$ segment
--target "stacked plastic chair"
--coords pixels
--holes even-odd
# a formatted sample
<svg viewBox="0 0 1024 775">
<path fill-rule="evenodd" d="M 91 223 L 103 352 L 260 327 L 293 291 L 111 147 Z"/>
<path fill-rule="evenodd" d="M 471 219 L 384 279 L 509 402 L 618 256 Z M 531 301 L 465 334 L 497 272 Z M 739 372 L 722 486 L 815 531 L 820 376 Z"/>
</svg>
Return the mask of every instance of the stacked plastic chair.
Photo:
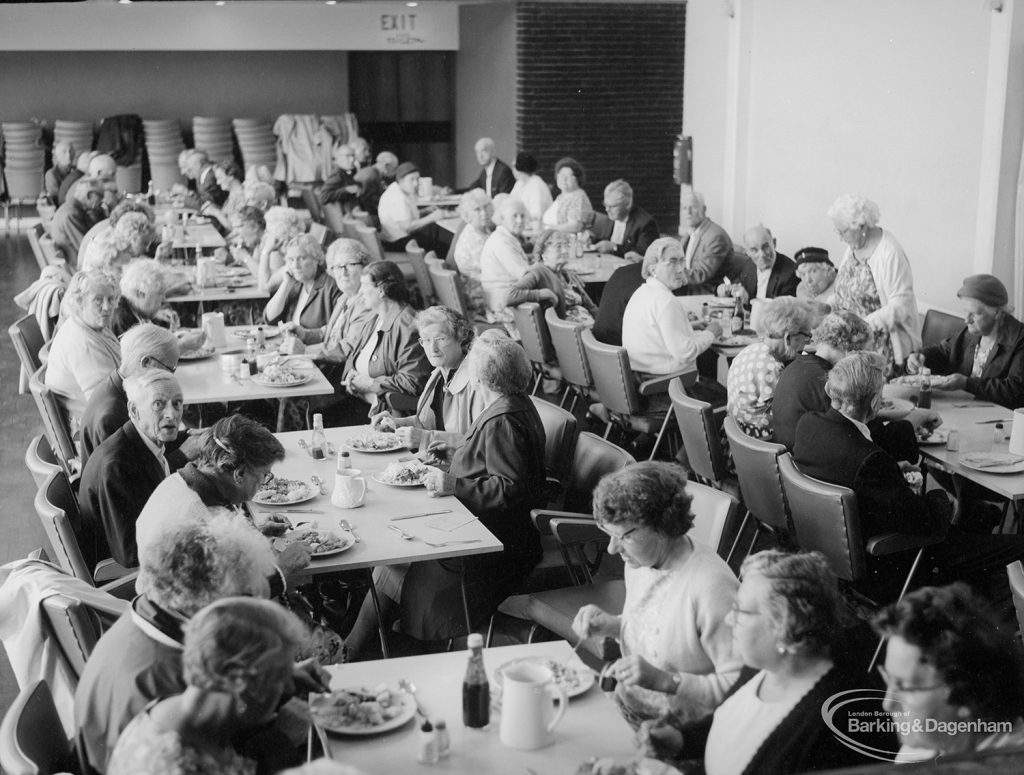
<svg viewBox="0 0 1024 775">
<path fill-rule="evenodd" d="M 246 170 L 255 165 L 267 165 L 272 171 L 276 164 L 276 140 L 270 120 L 259 118 L 237 118 L 233 120 L 234 131 L 242 156 L 243 166 Z"/>
<path fill-rule="evenodd" d="M 178 156 L 185 148 L 179 123 L 175 118 L 166 120 L 144 120 L 143 124 L 151 178 L 155 191 L 167 191 L 176 183 L 184 183 L 184 178 L 181 174 L 178 162 Z"/>
<path fill-rule="evenodd" d="M 43 144 L 41 127 L 32 122 L 2 122 L 0 126 L 2 138 L 4 188 L 6 192 L 5 209 L 5 226 L 9 232 L 10 226 L 10 205 L 15 205 L 20 228 L 20 208 L 23 203 L 33 204 L 43 189 L 43 179 L 46 149 Z"/>
<path fill-rule="evenodd" d="M 62 120 L 57 119 L 54 126 L 54 143 L 67 142 L 73 146 L 76 156 L 93 148 L 94 140 L 94 126 L 92 121 Z"/>
<path fill-rule="evenodd" d="M 213 163 L 234 158 L 230 119 L 226 118 L 200 117 L 193 118 L 194 147 L 198 150 L 205 151 Z"/>
</svg>

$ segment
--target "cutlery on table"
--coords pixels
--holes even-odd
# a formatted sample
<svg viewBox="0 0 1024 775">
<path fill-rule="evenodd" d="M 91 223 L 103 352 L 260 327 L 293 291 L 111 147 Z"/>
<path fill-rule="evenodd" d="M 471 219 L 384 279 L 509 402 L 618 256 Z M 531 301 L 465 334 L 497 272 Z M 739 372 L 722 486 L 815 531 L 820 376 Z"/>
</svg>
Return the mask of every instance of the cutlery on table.
<svg viewBox="0 0 1024 775">
<path fill-rule="evenodd" d="M 954 408 L 990 408 L 994 407 L 994 404 L 988 403 L 953 403 Z"/>
<path fill-rule="evenodd" d="M 320 495 L 327 495 L 324 481 L 317 475 L 313 474 L 310 478 L 313 485 L 318 487 Z"/>
<path fill-rule="evenodd" d="M 339 526 L 344 530 L 352 535 L 355 542 L 359 543 L 361 539 L 359 537 L 355 530 L 351 525 L 347 519 L 340 519 L 339 522 Z"/>
<path fill-rule="evenodd" d="M 451 509 L 445 509 L 441 510 L 438 510 L 426 512 L 410 514 L 390 518 L 391 522 L 408 519 L 428 516 L 451 513 Z"/>
<path fill-rule="evenodd" d="M 436 548 L 441 548 L 453 545 L 460 545 L 481 543 L 481 539 L 455 540 L 449 540 L 438 542 L 434 542 L 424 539 L 420 539 L 427 545 Z"/>
<path fill-rule="evenodd" d="M 1011 422 L 1011 419 L 997 418 L 996 419 L 992 419 L 981 421 L 976 422 L 976 424 L 987 424 Z"/>
<path fill-rule="evenodd" d="M 299 447 L 307 452 L 309 450 L 309 446 L 308 442 L 304 439 L 299 439 L 298 444 Z"/>
<path fill-rule="evenodd" d="M 417 712 L 425 719 L 429 717 L 424 707 L 420 702 L 417 693 L 417 689 L 414 683 L 405 679 L 400 679 L 398 683 L 399 688 L 411 695 L 415 701 Z"/>
<path fill-rule="evenodd" d="M 308 513 L 323 514 L 324 511 L 310 508 L 279 508 L 272 506 L 260 504 L 261 508 L 268 510 L 284 513 Z"/>
<path fill-rule="evenodd" d="M 399 535 L 403 539 L 409 541 L 415 540 L 415 536 L 407 533 L 396 525 L 388 525 L 388 528 Z"/>
</svg>

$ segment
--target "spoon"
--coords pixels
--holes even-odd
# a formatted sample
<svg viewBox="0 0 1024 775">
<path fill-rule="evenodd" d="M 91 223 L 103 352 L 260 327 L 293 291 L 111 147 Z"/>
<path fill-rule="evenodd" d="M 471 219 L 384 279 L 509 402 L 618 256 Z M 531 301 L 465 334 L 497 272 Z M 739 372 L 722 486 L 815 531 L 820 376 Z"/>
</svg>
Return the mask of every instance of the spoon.
<svg viewBox="0 0 1024 775">
<path fill-rule="evenodd" d="M 355 530 L 351 525 L 346 519 L 340 519 L 339 522 L 339 526 L 344 530 L 348 532 L 352 535 L 355 542 L 359 543 L 361 539 L 360 539 Z"/>
<path fill-rule="evenodd" d="M 298 444 L 301 449 L 308 451 L 309 447 L 308 442 L 304 439 L 299 439 Z"/>
<path fill-rule="evenodd" d="M 426 719 L 428 715 L 425 709 L 420 702 L 417 695 L 417 689 L 415 684 L 405 679 L 400 679 L 398 683 L 399 687 L 400 688 L 412 696 L 416 704 L 417 711 L 422 717 Z"/>
<path fill-rule="evenodd" d="M 415 540 L 415 536 L 407 533 L 398 526 L 393 524 L 389 524 L 388 528 L 397 533 L 403 539 L 409 541 Z"/>
<path fill-rule="evenodd" d="M 310 478 L 312 483 L 319 488 L 320 495 L 326 495 L 326 491 L 325 487 L 324 482 L 319 476 L 314 474 Z"/>
</svg>

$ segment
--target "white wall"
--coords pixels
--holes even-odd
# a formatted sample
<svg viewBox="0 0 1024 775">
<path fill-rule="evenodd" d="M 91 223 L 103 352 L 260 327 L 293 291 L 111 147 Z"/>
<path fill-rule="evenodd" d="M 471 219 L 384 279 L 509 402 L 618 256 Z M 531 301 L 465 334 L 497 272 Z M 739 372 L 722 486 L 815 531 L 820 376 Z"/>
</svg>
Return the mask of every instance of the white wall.
<svg viewBox="0 0 1024 775">
<path fill-rule="evenodd" d="M 995 240 L 996 217 L 984 218 L 979 208 L 993 209 L 992 181 L 1006 152 L 1021 141 L 987 137 L 994 123 L 1002 130 L 1006 91 L 989 89 L 989 77 L 1006 80 L 1005 57 L 993 56 L 993 29 L 1009 23 L 1009 13 L 995 14 L 984 3 L 959 0 L 811 0 L 692 0 L 688 3 L 684 131 L 695 136 L 695 185 L 706 193 L 710 214 L 738 238 L 746 227 L 760 221 L 772 228 L 785 254 L 808 244 L 821 245 L 838 257 L 841 247 L 824 212 L 840 192 L 859 192 L 875 200 L 882 210 L 882 224 L 900 239 L 914 267 L 916 292 L 921 305 L 956 309 L 955 294 L 963 275 L 993 267 L 993 250 L 1009 250 L 1013 240 Z M 977 245 L 989 245 L 988 255 L 977 255 Z"/>
</svg>

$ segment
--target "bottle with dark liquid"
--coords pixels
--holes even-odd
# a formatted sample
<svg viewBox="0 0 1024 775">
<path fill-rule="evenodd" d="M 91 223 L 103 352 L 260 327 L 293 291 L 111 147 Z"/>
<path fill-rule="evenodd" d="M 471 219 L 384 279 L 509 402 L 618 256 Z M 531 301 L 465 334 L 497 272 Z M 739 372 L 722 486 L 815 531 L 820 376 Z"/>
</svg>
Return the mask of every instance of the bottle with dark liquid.
<svg viewBox="0 0 1024 775">
<path fill-rule="evenodd" d="M 733 314 L 731 320 L 731 333 L 734 335 L 738 334 L 742 331 L 744 324 L 744 312 L 742 298 L 738 295 L 735 299 Z"/>
<path fill-rule="evenodd" d="M 463 719 L 465 727 L 476 728 L 484 728 L 488 726 L 490 707 L 489 685 L 482 658 L 483 638 L 480 633 L 471 633 L 468 638 L 468 646 L 471 651 L 463 684 Z"/>
<path fill-rule="evenodd" d="M 931 374 L 929 368 L 921 368 L 921 374 L 917 406 L 923 409 L 927 409 L 931 407 L 931 403 L 932 397 L 931 392 Z"/>
</svg>

